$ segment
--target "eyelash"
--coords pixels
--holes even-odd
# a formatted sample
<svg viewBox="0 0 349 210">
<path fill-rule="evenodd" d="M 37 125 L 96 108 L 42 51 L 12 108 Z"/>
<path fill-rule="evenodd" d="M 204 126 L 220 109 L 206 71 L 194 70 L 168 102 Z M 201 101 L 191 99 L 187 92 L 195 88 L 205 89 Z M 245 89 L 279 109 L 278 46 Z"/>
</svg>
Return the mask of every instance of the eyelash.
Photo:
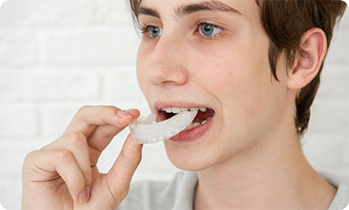
<svg viewBox="0 0 349 210">
<path fill-rule="evenodd" d="M 223 31 L 225 30 L 213 23 L 210 23 L 206 21 L 200 20 L 199 20 L 195 23 L 196 25 L 195 33 L 197 33 L 200 37 L 202 39 L 212 40 L 213 39 L 223 35 Z M 223 30 L 222 31 L 214 35 L 210 36 L 206 36 L 202 35 L 199 31 L 201 26 L 205 24 L 210 25 L 221 30 Z M 149 32 L 149 28 L 152 27 L 157 27 L 152 25 L 146 24 L 143 25 L 145 26 L 141 26 L 140 29 L 142 34 L 146 34 L 148 39 L 154 39 L 158 37 L 153 37 L 147 34 Z"/>
<path fill-rule="evenodd" d="M 144 34 L 148 32 L 149 28 L 150 27 L 154 27 L 154 26 L 146 24 L 145 25 L 140 27 L 141 33 Z"/>
</svg>

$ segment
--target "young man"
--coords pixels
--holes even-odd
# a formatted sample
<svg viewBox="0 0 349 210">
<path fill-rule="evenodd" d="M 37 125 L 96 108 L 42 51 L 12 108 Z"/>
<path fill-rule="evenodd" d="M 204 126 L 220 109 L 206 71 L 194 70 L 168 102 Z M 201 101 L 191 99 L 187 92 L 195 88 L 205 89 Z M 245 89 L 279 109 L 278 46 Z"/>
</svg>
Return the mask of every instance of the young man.
<svg viewBox="0 0 349 210">
<path fill-rule="evenodd" d="M 143 32 L 141 44 L 138 51 L 137 72 L 139 83 L 153 113 L 157 113 L 159 120 L 165 120 L 171 116 L 164 110 L 202 108 L 194 120 L 200 125 L 184 131 L 164 142 L 169 159 L 178 168 L 192 172 L 180 173 L 171 183 L 159 183 L 143 182 L 133 185 L 125 201 L 132 175 L 141 158 L 141 147 L 129 136 L 120 155 L 109 173 L 105 175 L 99 173 L 96 165 L 99 155 L 115 135 L 128 125 L 131 120 L 140 116 L 137 110 L 121 111 L 114 107 L 83 107 L 74 118 L 61 138 L 37 151 L 28 154 L 23 167 L 23 208 L 44 209 L 114 209 L 118 206 L 123 209 L 338 209 L 346 206 L 344 180 L 318 174 L 307 162 L 301 148 L 299 138 L 306 130 L 309 119 L 309 109 L 316 94 L 323 63 L 337 18 L 343 14 L 346 6 L 342 1 L 260 1 L 248 0 L 242 1 L 220 0 L 150 0 L 130 1 L 135 17 Z"/>
</svg>

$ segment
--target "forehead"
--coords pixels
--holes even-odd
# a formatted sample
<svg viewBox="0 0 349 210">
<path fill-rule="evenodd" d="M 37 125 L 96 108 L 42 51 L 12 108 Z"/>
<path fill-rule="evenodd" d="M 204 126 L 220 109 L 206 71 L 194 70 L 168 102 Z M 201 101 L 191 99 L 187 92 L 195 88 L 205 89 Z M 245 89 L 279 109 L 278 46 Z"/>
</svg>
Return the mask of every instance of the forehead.
<svg viewBox="0 0 349 210">
<path fill-rule="evenodd" d="M 158 17 L 170 15 L 177 18 L 196 12 L 201 11 L 207 11 L 224 12 L 228 13 L 242 16 L 248 19 L 250 19 L 259 14 L 259 8 L 257 0 L 142 0 L 139 12 L 139 16 L 144 14 Z"/>
</svg>

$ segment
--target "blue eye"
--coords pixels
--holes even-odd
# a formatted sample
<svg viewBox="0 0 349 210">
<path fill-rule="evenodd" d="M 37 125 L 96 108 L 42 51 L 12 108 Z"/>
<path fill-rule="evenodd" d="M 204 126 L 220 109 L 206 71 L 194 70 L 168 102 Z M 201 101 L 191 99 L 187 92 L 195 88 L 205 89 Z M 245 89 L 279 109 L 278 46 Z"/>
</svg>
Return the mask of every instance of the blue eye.
<svg viewBox="0 0 349 210">
<path fill-rule="evenodd" d="M 149 29 L 149 33 L 151 37 L 155 38 L 162 35 L 162 29 L 158 27 L 156 27 L 150 26 Z"/>
<path fill-rule="evenodd" d="M 204 23 L 200 26 L 199 30 L 200 34 L 204 35 L 205 36 L 211 36 L 216 34 L 220 32 L 223 29 L 220 29 L 220 28 L 210 24 Z"/>
</svg>

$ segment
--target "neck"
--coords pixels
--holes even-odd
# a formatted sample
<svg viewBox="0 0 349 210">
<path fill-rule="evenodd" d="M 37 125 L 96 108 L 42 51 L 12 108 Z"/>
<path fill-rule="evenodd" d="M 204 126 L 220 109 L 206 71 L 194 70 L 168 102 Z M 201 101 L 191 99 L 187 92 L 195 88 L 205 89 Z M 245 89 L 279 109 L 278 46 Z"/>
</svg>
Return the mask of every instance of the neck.
<svg viewBox="0 0 349 210">
<path fill-rule="evenodd" d="M 317 209 L 328 208 L 335 195 L 335 189 L 331 186 L 314 171 L 307 161 L 302 151 L 297 135 L 276 135 L 280 138 L 269 138 L 268 141 L 262 140 L 252 148 L 241 152 L 222 162 L 207 169 L 198 172 L 199 181 L 195 197 L 195 209 L 283 209 L 287 208 L 292 209 L 319 208 Z M 280 134 L 285 134 L 285 129 Z M 282 136 L 288 137 L 288 139 L 282 138 Z"/>
</svg>

